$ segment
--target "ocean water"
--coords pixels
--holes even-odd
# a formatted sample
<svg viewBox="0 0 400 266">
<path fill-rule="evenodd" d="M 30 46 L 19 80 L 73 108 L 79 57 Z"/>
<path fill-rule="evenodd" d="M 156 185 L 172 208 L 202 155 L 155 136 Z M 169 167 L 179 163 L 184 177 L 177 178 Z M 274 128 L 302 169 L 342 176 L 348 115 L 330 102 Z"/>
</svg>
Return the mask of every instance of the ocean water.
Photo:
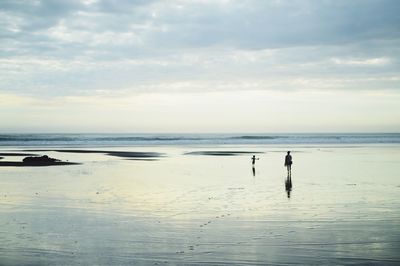
<svg viewBox="0 0 400 266">
<path fill-rule="evenodd" d="M 354 133 L 340 134 L 306 134 L 301 134 L 0 134 L 0 146 L 79 146 L 83 145 L 88 146 L 132 146 L 155 145 L 237 145 L 257 144 L 261 145 L 270 144 L 286 144 L 290 145 L 295 144 L 317 144 L 400 144 L 400 133 L 366 133 L 358 134 Z"/>
</svg>

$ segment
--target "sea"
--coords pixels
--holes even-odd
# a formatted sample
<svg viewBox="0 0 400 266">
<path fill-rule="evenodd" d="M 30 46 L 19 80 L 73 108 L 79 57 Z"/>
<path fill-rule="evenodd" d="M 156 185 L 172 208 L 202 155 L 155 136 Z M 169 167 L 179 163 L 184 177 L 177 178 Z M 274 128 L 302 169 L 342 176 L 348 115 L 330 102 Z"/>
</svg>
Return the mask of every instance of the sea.
<svg viewBox="0 0 400 266">
<path fill-rule="evenodd" d="M 333 144 L 400 144 L 400 133 L 315 133 L 311 134 L 307 133 L 289 134 L 171 134 L 73 134 L 0 134 L 0 146 L 68 146 L 72 147 L 79 146 L 118 146 L 185 145 L 267 145 L 295 145 L 299 144 L 310 145 Z"/>
</svg>

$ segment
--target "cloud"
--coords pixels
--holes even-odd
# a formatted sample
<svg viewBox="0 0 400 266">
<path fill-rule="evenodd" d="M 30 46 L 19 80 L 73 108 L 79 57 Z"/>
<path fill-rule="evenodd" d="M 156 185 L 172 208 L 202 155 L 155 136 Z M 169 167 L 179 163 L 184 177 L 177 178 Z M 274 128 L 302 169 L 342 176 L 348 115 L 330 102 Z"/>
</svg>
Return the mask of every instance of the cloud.
<svg viewBox="0 0 400 266">
<path fill-rule="evenodd" d="M 389 39 L 398 38 L 400 20 L 396 11 L 400 6 L 398 1 L 242 1 L 94 1 L 89 4 L 84 1 L 61 1 L 48 0 L 31 2 L 19 1 L 8 1 L 2 2 L 3 23 L 10 26 L 3 28 L 5 32 L 14 33 L 12 37 L 21 41 L 29 40 L 37 42 L 50 41 L 49 37 L 58 37 L 55 41 L 71 43 L 75 42 L 83 45 L 83 51 L 90 48 L 90 38 L 107 33 L 131 34 L 141 39 L 146 46 L 158 49 L 162 47 L 167 50 L 216 46 L 228 46 L 243 49 L 261 49 L 310 45 L 330 45 L 377 39 Z M 128 37 L 126 44 L 122 39 L 118 46 L 133 47 Z M 49 32 L 56 35 L 49 36 Z M 79 54 L 82 50 L 74 52 Z"/>
<path fill-rule="evenodd" d="M 95 94 L 99 91 L 141 92 L 150 90 L 187 92 L 210 90 L 282 90 L 287 91 L 311 89 L 375 90 L 398 89 L 400 42 L 400 19 L 397 13 L 400 6 L 399 1 L 253 1 L 249 0 L 237 1 L 193 1 L 177 0 L 171 1 L 119 0 L 75 0 L 67 1 L 45 0 L 27 1 L 5 0 L 0 3 L 0 91 L 22 95 L 50 97 Z"/>
<path fill-rule="evenodd" d="M 359 59 L 346 59 L 334 58 L 330 59 L 336 64 L 341 65 L 350 65 L 369 66 L 383 66 L 389 64 L 391 60 L 389 58 L 383 57 L 381 58 Z"/>
</svg>

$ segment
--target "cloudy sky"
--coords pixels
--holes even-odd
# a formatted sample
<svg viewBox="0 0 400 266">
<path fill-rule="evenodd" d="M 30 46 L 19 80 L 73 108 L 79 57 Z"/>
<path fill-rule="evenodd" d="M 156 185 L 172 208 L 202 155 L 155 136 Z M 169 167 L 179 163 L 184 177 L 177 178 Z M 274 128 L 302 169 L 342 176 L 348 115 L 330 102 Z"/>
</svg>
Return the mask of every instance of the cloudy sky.
<svg viewBox="0 0 400 266">
<path fill-rule="evenodd" d="M 283 1 L 219 0 L 173 0 L 167 1 L 133 0 L 0 0 L 0 132 L 260 132 L 400 132 L 400 1 L 348 0 Z"/>
</svg>

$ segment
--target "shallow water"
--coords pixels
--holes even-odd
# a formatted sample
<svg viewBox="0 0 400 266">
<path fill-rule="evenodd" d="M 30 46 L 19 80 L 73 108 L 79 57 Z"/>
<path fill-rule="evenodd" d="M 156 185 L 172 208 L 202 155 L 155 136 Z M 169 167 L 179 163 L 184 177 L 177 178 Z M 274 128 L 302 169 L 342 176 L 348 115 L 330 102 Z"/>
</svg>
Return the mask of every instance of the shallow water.
<svg viewBox="0 0 400 266">
<path fill-rule="evenodd" d="M 82 165 L 20 168 L 0 167 L 0 265 L 38 264 L 46 265 L 217 264 L 315 264 L 400 264 L 400 181 L 399 176 L 400 146 L 379 145 L 357 146 L 293 146 L 292 190 L 289 198 L 285 187 L 286 171 L 282 163 L 287 147 L 271 146 L 244 146 L 234 145 L 211 147 L 189 146 L 155 147 L 114 147 L 113 150 L 161 152 L 167 156 L 155 161 L 137 161 L 100 154 L 84 154 L 45 152 L 52 157 L 84 163 Z M 248 151 L 261 152 L 253 173 L 249 153 L 235 156 L 204 156 L 200 151 Z"/>
</svg>

